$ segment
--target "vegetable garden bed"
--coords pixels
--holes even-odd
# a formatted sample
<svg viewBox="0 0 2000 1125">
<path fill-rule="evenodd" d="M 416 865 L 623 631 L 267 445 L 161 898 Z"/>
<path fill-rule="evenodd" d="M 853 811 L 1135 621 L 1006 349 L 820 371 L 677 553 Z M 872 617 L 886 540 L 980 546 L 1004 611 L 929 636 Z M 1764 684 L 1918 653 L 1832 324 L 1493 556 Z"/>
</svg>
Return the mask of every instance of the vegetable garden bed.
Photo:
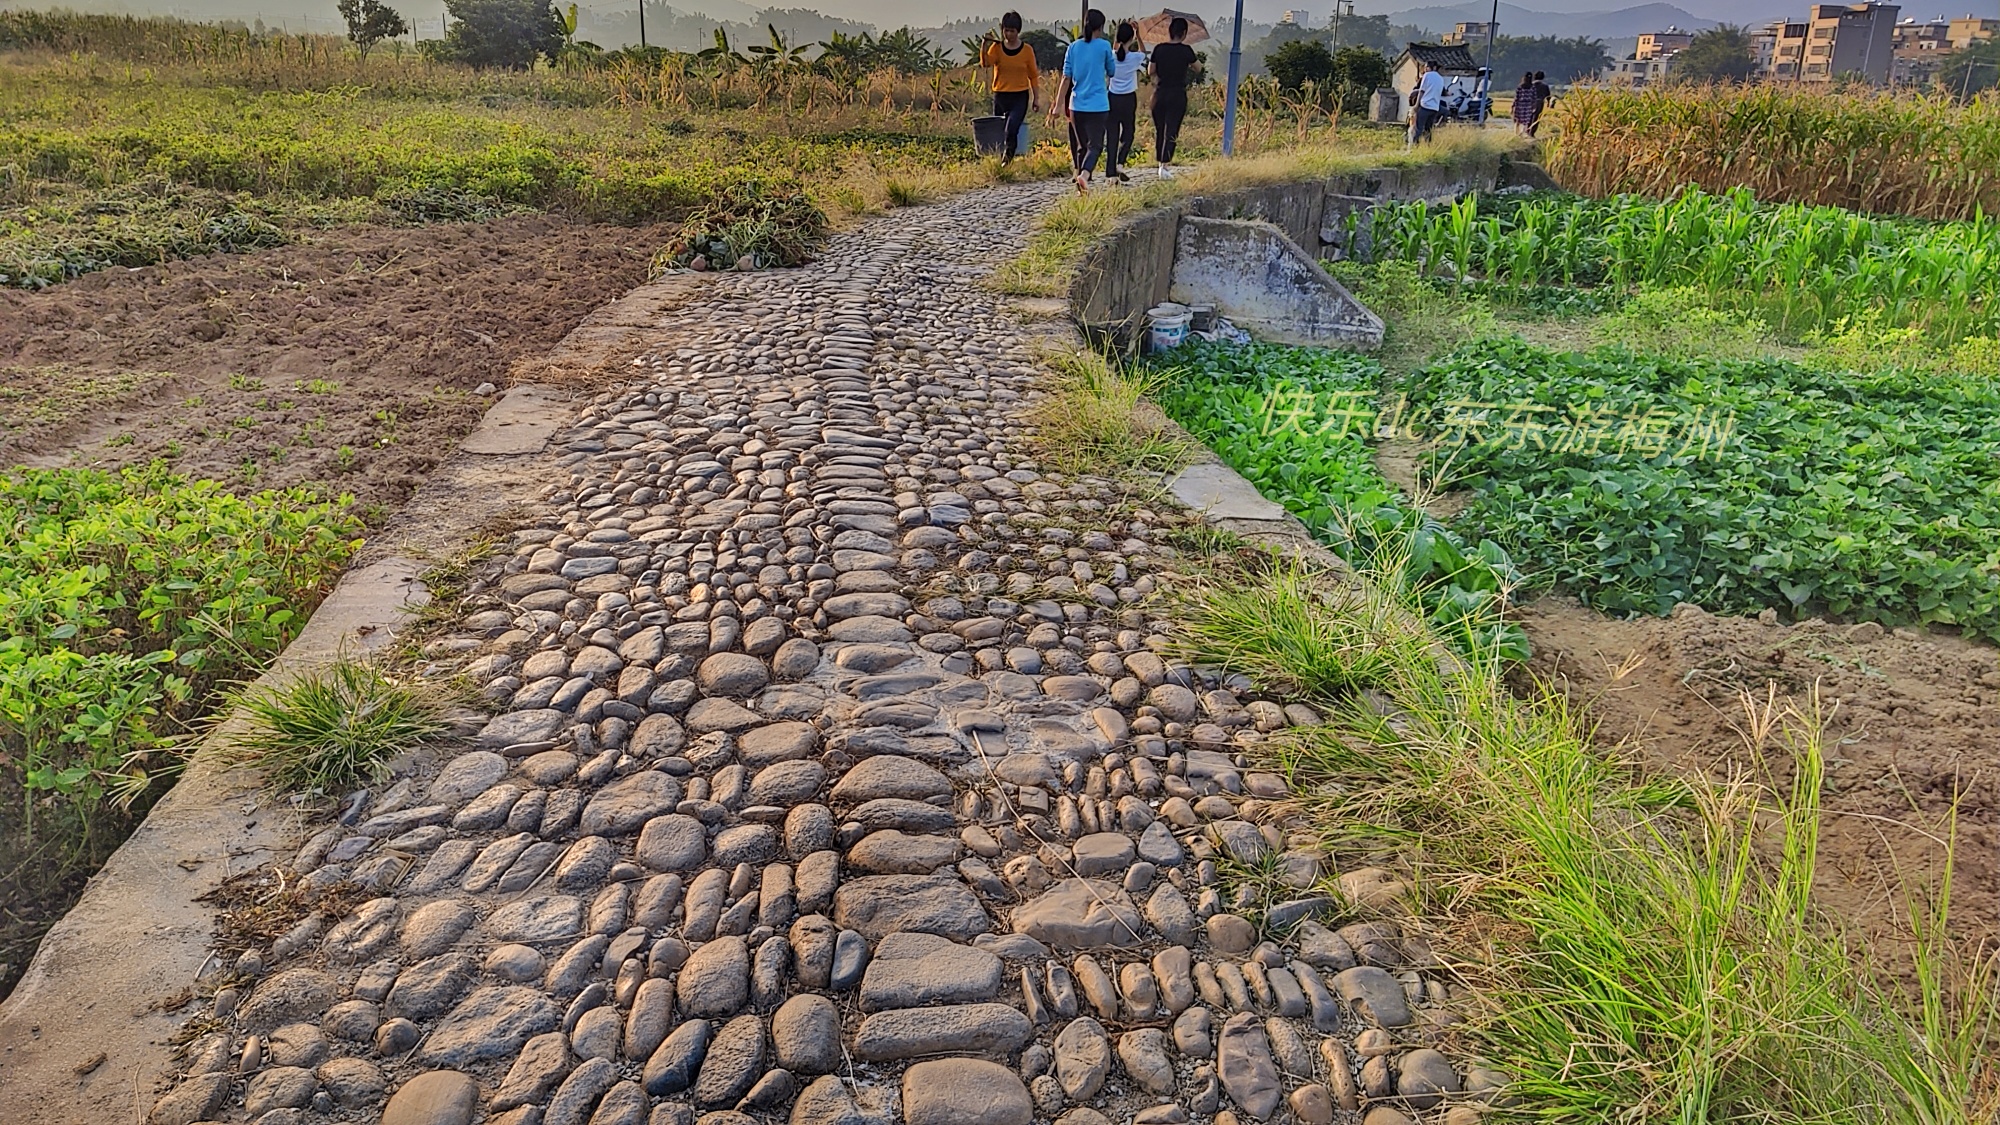
<svg viewBox="0 0 2000 1125">
<path fill-rule="evenodd" d="M 178 772 L 198 724 L 232 684 L 252 673 L 293 638 L 358 543 L 346 508 L 297 490 L 238 498 L 214 482 L 186 480 L 156 467 L 110 474 L 91 471 L 19 469 L 0 474 L 0 741 L 0 990 L 13 985 L 39 938 Z"/>
</svg>

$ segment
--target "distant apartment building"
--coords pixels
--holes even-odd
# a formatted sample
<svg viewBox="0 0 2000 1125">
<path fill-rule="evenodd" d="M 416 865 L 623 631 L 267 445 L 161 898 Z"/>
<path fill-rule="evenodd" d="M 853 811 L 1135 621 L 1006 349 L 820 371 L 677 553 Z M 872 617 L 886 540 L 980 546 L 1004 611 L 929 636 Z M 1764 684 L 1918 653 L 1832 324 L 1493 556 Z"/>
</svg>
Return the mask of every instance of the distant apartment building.
<svg viewBox="0 0 2000 1125">
<path fill-rule="evenodd" d="M 1951 20 L 1946 36 L 1947 42 L 1952 49 L 1964 49 L 1981 40 L 2000 38 L 2000 19 L 1976 17 L 1969 15 Z"/>
<path fill-rule="evenodd" d="M 1667 30 L 1640 34 L 1633 58 L 1640 61 L 1657 59 L 1687 48 L 1692 42 L 1695 34 L 1670 26 Z"/>
<path fill-rule="evenodd" d="M 1279 22 L 1286 25 L 1294 25 L 1308 28 L 1311 24 L 1311 13 L 1306 10 L 1293 9 L 1285 11 Z"/>
<path fill-rule="evenodd" d="M 1607 85 L 1639 89 L 1664 82 L 1670 72 L 1672 60 L 1671 55 L 1647 59 L 1631 58 L 1616 61 L 1599 72 L 1599 80 Z"/>
<path fill-rule="evenodd" d="M 1775 68 L 1778 39 L 1787 22 L 1779 20 L 1755 29 L 1750 33 L 1751 47 L 1757 73 L 1765 75 L 1773 74 Z"/>
<path fill-rule="evenodd" d="M 1895 25 L 1893 37 L 1893 61 L 1889 80 L 1896 85 L 1927 85 L 1941 62 L 1952 50 L 1949 40 L 1950 21 L 1939 17 L 1928 21 L 1905 18 Z"/>
<path fill-rule="evenodd" d="M 1894 25 L 1893 42 L 1896 51 L 1915 50 L 1950 50 L 1949 33 L 1951 21 L 1939 17 L 1926 21 L 1919 21 L 1913 18 L 1905 18 Z"/>
<path fill-rule="evenodd" d="M 1486 44 L 1496 33 L 1498 25 L 1486 22 L 1458 22 L 1452 33 L 1442 36 L 1440 42 L 1447 45 L 1469 46 Z"/>
<path fill-rule="evenodd" d="M 1778 21 L 1752 36 L 1761 66 L 1774 79 L 1826 82 L 1843 77 L 1861 79 L 1880 85 L 1889 82 L 1895 68 L 1898 4 L 1813 4 L 1805 21 Z"/>
</svg>

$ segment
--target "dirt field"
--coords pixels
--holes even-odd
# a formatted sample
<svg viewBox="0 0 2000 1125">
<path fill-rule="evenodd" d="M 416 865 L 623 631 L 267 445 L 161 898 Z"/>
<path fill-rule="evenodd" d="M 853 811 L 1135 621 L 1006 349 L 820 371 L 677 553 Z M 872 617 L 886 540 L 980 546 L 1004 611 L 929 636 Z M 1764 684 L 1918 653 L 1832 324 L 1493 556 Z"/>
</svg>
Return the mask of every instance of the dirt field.
<svg viewBox="0 0 2000 1125">
<path fill-rule="evenodd" d="M 1775 766 L 1774 777 L 1789 782 L 1789 759 L 1782 745 L 1770 748 L 1762 765 L 1747 748 L 1744 689 L 1763 699 L 1768 682 L 1803 709 L 1815 684 L 1831 717 L 1827 725 L 1825 809 L 1818 882 L 1825 906 L 1892 956 L 1908 935 L 1908 897 L 1939 876 L 1954 799 L 1958 818 L 1951 929 L 1969 939 L 2000 939 L 2000 713 L 2000 654 L 1992 646 L 1916 630 L 1804 622 L 1790 626 L 1714 616 L 1686 607 L 1667 619 L 1610 620 L 1565 599 L 1547 598 L 1524 607 L 1519 616 L 1537 651 L 1528 671 L 1565 685 L 1573 698 L 1591 704 L 1602 741 L 1637 740 L 1655 765 L 1723 773 Z"/>
<path fill-rule="evenodd" d="M 165 458 L 182 471 L 250 489 L 308 484 L 329 492 L 350 492 L 372 525 L 402 504 L 492 400 L 474 393 L 485 382 L 505 388 L 514 365 L 546 352 L 588 313 L 643 281 L 651 255 L 666 235 L 661 229 L 578 224 L 536 214 L 480 223 L 332 230 L 305 244 L 240 255 L 219 255 L 133 270 L 107 270 L 40 292 L 0 291 L 0 463 L 120 465 Z"/>
</svg>

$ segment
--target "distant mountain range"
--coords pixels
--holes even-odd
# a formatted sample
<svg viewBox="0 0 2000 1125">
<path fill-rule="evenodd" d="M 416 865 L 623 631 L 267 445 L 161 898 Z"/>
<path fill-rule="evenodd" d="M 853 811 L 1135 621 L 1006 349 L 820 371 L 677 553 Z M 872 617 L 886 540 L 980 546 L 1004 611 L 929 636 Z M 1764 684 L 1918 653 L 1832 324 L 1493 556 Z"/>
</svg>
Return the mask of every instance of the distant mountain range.
<svg viewBox="0 0 2000 1125">
<path fill-rule="evenodd" d="M 1605 0 L 1532 0 L 1537 9 L 1499 4 L 1501 34 L 1531 36 L 1588 36 L 1603 39 L 1616 54 L 1627 50 L 1637 35 L 1674 26 L 1696 31 L 1724 22 L 1756 26 L 1784 16 L 1803 17 L 1811 0 L 1679 0 L 1605 10 Z M 817 10 L 826 16 L 865 22 L 884 29 L 907 26 L 936 28 L 966 17 L 994 17 L 1012 7 L 1034 21 L 1074 20 L 1081 5 L 1074 0 L 953 0 L 941 6 L 936 0 L 771 0 L 777 6 Z M 333 0 L 0 0 L 0 7 L 53 7 L 174 15 L 189 19 L 260 18 L 277 27 L 330 31 L 340 28 Z M 1491 0 L 1397 9 L 1397 0 L 1360 0 L 1359 14 L 1387 14 L 1393 24 L 1412 25 L 1443 34 L 1459 21 L 1486 21 L 1492 12 Z M 1290 9 L 1303 9 L 1314 28 L 1328 24 L 1334 0 L 1243 0 L 1246 22 L 1270 25 Z M 664 0 L 676 10 L 724 21 L 747 22 L 765 5 L 747 0 Z M 1235 1 L 1160 0 L 1172 6 L 1202 13 L 1214 27 L 1231 16 Z M 430 26 L 441 12 L 441 0 L 388 0 L 414 21 Z M 582 0 L 582 7 L 607 15 L 635 12 L 638 0 Z M 1090 0 L 1111 15 L 1152 9 L 1153 0 L 1118 5 Z M 662 0 L 648 0 L 650 10 Z"/>
<path fill-rule="evenodd" d="M 1553 35 L 1565 38 L 1581 35 L 1610 40 L 1636 37 L 1644 33 L 1664 30 L 1671 26 L 1696 32 L 1715 26 L 1718 21 L 1702 18 L 1674 4 L 1656 2 L 1608 11 L 1600 10 L 1568 13 L 1530 10 L 1506 3 L 1500 3 L 1498 21 L 1502 35 L 1525 36 Z M 1416 25 L 1437 32 L 1449 31 L 1460 21 L 1484 22 L 1491 18 L 1492 4 L 1471 0 L 1463 5 L 1414 8 L 1388 13 L 1392 23 Z"/>
</svg>

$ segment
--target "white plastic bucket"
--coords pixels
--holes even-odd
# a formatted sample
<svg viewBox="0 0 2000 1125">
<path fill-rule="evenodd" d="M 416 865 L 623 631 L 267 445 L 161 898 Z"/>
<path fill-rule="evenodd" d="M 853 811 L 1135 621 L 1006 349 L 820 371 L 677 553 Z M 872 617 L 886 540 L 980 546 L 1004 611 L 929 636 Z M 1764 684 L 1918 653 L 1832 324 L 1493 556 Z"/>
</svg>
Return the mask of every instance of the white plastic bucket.
<svg viewBox="0 0 2000 1125">
<path fill-rule="evenodd" d="M 1166 303 L 1149 310 L 1147 314 L 1149 350 L 1156 352 L 1169 350 L 1179 347 L 1186 339 L 1191 318 L 1190 310 L 1186 306 L 1173 303 Z"/>
</svg>

